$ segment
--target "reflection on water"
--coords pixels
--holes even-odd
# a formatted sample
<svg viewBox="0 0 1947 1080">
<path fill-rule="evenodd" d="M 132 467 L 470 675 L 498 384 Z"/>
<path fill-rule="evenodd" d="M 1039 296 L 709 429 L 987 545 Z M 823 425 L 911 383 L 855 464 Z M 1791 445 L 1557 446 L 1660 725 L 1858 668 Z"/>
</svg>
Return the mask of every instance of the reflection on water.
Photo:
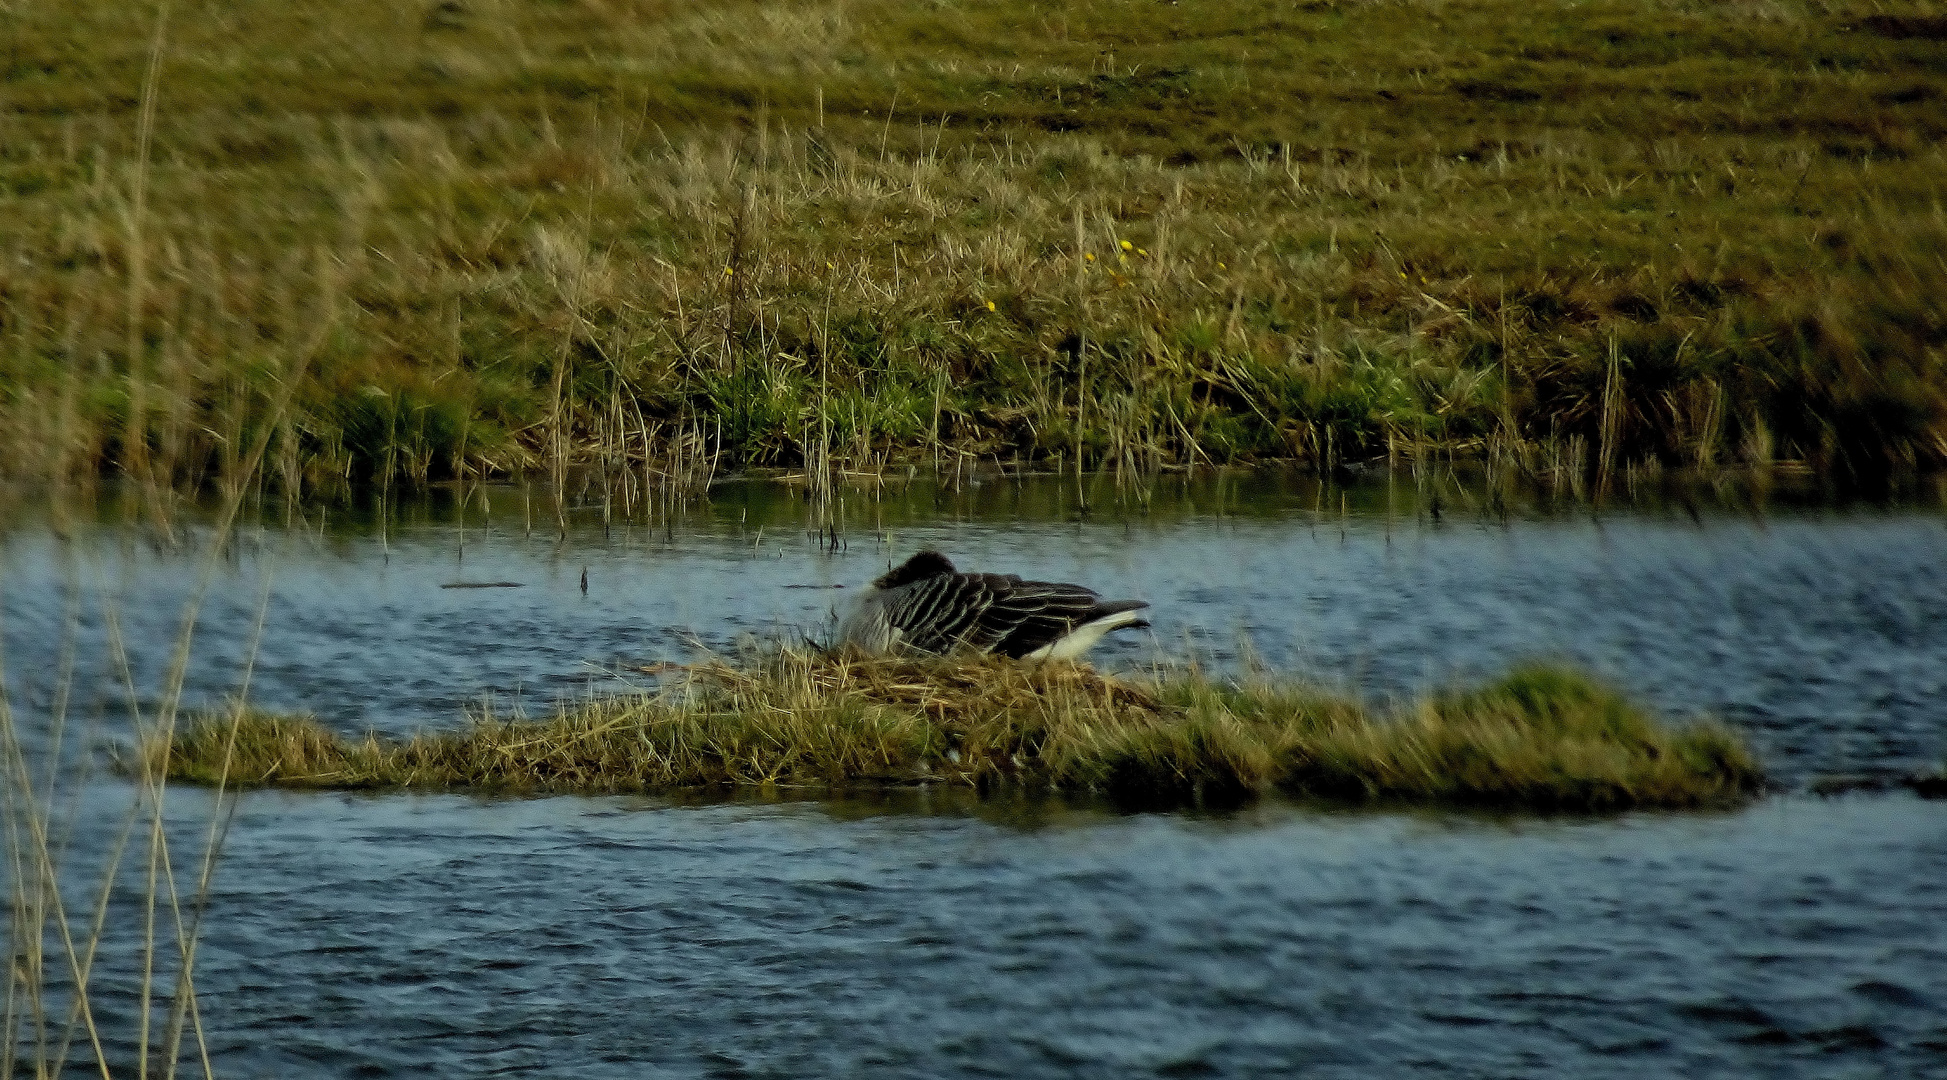
<svg viewBox="0 0 1947 1080">
<path fill-rule="evenodd" d="M 1065 802 L 975 802 L 966 792 L 927 790 L 837 800 L 412 798 L 252 793 L 226 850 L 198 977 L 218 1068 L 226 1075 L 967 1075 L 1947 1075 L 1944 810 L 1908 796 L 1775 796 L 1739 813 L 1573 820 L 1325 811 L 1271 803 L 1230 815 L 1116 815 Z M 1157 654 L 1239 664 L 1246 648 L 1267 664 L 1381 696 L 1499 671 L 1527 656 L 1572 657 L 1676 714 L 1710 711 L 1749 732 L 1787 791 L 1830 773 L 1893 777 L 1938 764 L 1947 722 L 1947 523 L 1933 499 L 1840 508 L 1778 492 L 1687 493 L 1594 512 L 1468 485 L 1383 477 L 1343 487 L 1277 473 L 1162 482 L 1139 498 L 1104 483 L 1082 511 L 1071 479 L 853 492 L 831 510 L 840 544 L 814 535 L 804 502 L 779 484 L 731 484 L 671 521 L 626 523 L 597 504 L 557 515 L 518 486 L 439 494 L 403 507 L 267 512 L 222 564 L 201 618 L 190 697 L 213 702 L 234 689 L 261 604 L 267 620 L 250 696 L 264 707 L 309 710 L 344 728 L 450 725 L 484 695 L 530 708 L 614 685 L 616 668 L 781 632 L 818 633 L 847 591 L 918 547 L 940 547 L 964 566 L 1070 580 L 1153 602 L 1154 638 L 1109 642 L 1097 659 L 1130 666 Z M 0 601 L 11 702 L 29 721 L 50 702 L 69 581 L 79 582 L 79 712 L 115 715 L 105 611 L 115 610 L 145 687 L 155 687 L 196 564 L 108 525 L 80 531 L 71 576 L 51 536 L 18 520 L 4 541 Z M 102 977 L 105 1022 L 127 1026 L 133 956 L 110 952 Z M 111 830 L 82 829 L 72 858 L 86 864 Z M 127 803 L 115 780 L 89 788 L 104 808 Z"/>
</svg>

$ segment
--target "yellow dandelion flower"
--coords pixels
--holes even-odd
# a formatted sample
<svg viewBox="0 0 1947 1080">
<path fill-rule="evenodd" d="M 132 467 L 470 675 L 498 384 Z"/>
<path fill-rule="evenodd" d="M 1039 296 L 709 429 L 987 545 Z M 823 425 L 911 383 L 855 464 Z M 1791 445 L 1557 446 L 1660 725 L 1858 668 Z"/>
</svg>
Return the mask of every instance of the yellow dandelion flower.
<svg viewBox="0 0 1947 1080">
<path fill-rule="evenodd" d="M 726 266 L 723 271 L 726 277 L 734 275 L 734 268 Z"/>
<path fill-rule="evenodd" d="M 1220 270 L 1227 269 L 1226 263 L 1220 262 L 1217 265 Z"/>
<path fill-rule="evenodd" d="M 985 305 L 987 310 L 991 312 L 996 310 L 996 304 L 992 301 L 987 301 Z"/>
<path fill-rule="evenodd" d="M 1136 251 L 1139 256 L 1143 257 L 1147 257 L 1149 253 L 1145 249 L 1137 248 Z"/>
<path fill-rule="evenodd" d="M 1095 261 L 1095 257 L 1093 253 L 1084 253 L 1084 259 L 1089 262 Z"/>
<path fill-rule="evenodd" d="M 1122 240 L 1119 245 L 1123 251 L 1131 250 L 1133 246 L 1130 241 Z"/>
</svg>

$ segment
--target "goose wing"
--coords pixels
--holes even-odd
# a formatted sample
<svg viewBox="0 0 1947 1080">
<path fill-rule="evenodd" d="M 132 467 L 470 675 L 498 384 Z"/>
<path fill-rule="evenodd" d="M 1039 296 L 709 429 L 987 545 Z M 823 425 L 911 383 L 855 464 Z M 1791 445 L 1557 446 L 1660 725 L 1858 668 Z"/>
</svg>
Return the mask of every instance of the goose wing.
<svg viewBox="0 0 1947 1080">
<path fill-rule="evenodd" d="M 885 610 L 887 620 L 905 646 L 918 651 L 941 654 L 950 652 L 969 638 L 995 603 L 995 593 L 985 580 L 989 575 L 943 573 L 898 587 Z"/>
<path fill-rule="evenodd" d="M 886 618 L 908 648 L 941 655 L 963 646 L 1013 657 L 1022 656 L 1056 640 L 1086 620 L 1102 606 L 1097 593 L 1073 584 L 1025 581 L 1012 574 L 940 574 L 898 588 L 899 596 L 887 605 Z"/>
<path fill-rule="evenodd" d="M 1144 602 L 1120 602 L 1105 604 L 1095 592 L 1079 585 L 1063 583 L 1020 581 L 1016 579 L 985 620 L 984 627 L 993 631 L 992 639 L 982 645 L 999 654 L 1016 658 L 1026 656 L 1065 637 L 1079 626 L 1120 611 L 1147 606 Z"/>
</svg>

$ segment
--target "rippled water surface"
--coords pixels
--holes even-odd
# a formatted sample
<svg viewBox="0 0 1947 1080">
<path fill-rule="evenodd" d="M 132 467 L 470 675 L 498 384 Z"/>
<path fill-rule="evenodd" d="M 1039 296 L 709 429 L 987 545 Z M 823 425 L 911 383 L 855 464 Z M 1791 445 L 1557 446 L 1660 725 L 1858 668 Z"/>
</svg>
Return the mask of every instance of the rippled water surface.
<svg viewBox="0 0 1947 1080">
<path fill-rule="evenodd" d="M 206 702 L 235 691 L 260 611 L 266 620 L 249 694 L 262 707 L 308 710 L 345 729 L 447 726 L 485 697 L 530 708 L 613 685 L 616 669 L 780 631 L 818 633 L 855 585 L 922 545 L 940 547 L 965 566 L 1073 580 L 1154 603 L 1154 637 L 1127 635 L 1097 654 L 1109 666 L 1194 653 L 1223 666 L 1247 648 L 1267 664 L 1382 696 L 1495 673 L 1528 656 L 1572 657 L 1675 715 L 1711 711 L 1752 736 L 1778 792 L 1736 813 L 1571 820 L 1338 811 L 1266 803 L 1228 816 L 1117 815 L 1088 805 L 971 801 L 952 791 L 809 803 L 248 794 L 229 834 L 199 957 L 198 982 L 212 1057 L 222 1075 L 984 1075 L 1947 1076 L 1947 805 L 1896 792 L 1819 799 L 1804 792 L 1822 776 L 1889 780 L 1940 765 L 1947 723 L 1947 521 L 1935 505 L 1536 511 L 1380 482 L 1347 491 L 1273 477 L 1161 490 L 1147 506 L 1101 497 L 1085 516 L 1062 485 L 996 482 L 956 495 L 921 487 L 847 499 L 835 553 L 809 534 L 801 506 L 773 486 L 732 486 L 674 523 L 626 526 L 583 508 L 561 527 L 517 488 L 385 514 L 346 510 L 254 525 L 218 569 L 198 630 L 189 694 Z M 112 610 L 150 694 L 198 562 L 102 525 L 69 549 L 24 525 L 5 539 L 1 600 L 11 701 L 29 719 L 53 702 L 64 618 L 75 611 L 77 712 L 116 723 L 106 612 Z M 127 957 L 110 950 L 100 995 L 108 1028 L 129 1017 Z M 83 823 L 105 824 L 127 789 L 107 779 L 87 787 Z M 98 854 L 111 828 L 81 828 L 73 862 Z M 178 792 L 186 823 L 207 797 Z"/>
<path fill-rule="evenodd" d="M 272 795 L 253 798 L 227 855 L 226 882 L 203 961 L 207 1012 L 223 1057 L 260 1074 L 532 1070 L 563 1074 L 863 1075 L 1642 1075 L 1922 1075 L 1947 1073 L 1947 828 L 1938 809 L 1913 799 L 1772 800 L 1742 814 L 1568 823 L 1260 810 L 1221 820 L 1070 813 L 1035 821 L 794 806 L 676 809 L 615 801 L 473 802 L 456 798 L 358 799 Z"/>
</svg>

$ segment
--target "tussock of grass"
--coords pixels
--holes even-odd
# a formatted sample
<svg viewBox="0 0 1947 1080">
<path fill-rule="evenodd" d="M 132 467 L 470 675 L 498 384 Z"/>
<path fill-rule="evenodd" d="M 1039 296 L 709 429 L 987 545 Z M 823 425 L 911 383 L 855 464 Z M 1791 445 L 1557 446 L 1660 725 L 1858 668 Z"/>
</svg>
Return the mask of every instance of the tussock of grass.
<svg viewBox="0 0 1947 1080">
<path fill-rule="evenodd" d="M 623 793 L 712 786 L 771 785 L 835 788 L 925 782 L 1098 792 L 1126 805 L 1224 804 L 1279 790 L 1296 796 L 1577 810 L 1700 806 L 1733 802 L 1758 787 L 1759 771 L 1746 747 L 1729 731 L 1707 724 L 1676 729 L 1659 723 L 1613 690 L 1562 667 L 1528 667 L 1481 689 L 1434 696 L 1391 714 L 1378 714 L 1349 699 L 1288 682 L 1230 684 L 1193 672 L 1139 684 L 1106 678 L 1083 666 L 975 660 L 925 662 L 818 656 L 786 650 L 738 666 L 714 661 L 684 670 L 659 688 L 569 706 L 539 722 L 480 717 L 464 730 L 418 734 L 404 740 L 346 739 L 310 719 L 250 714 L 236 728 L 233 751 L 228 717 L 207 718 L 178 735 L 168 759 L 172 777 L 213 784 L 228 766 L 229 782 L 294 787 L 585 793 Z"/>
</svg>

